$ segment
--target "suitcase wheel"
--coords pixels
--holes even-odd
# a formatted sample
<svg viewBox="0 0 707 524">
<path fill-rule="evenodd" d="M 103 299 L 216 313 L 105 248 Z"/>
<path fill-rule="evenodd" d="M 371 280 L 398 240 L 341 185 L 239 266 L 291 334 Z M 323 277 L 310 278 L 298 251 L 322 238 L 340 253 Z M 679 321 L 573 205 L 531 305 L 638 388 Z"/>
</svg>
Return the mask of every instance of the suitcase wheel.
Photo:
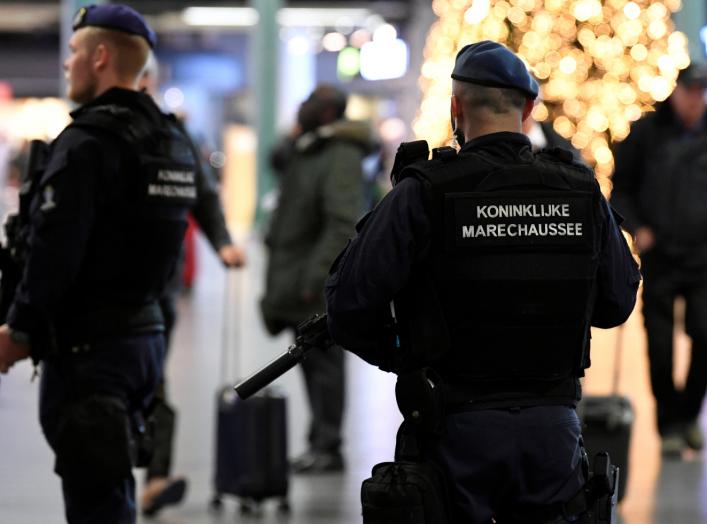
<svg viewBox="0 0 707 524">
<path fill-rule="evenodd" d="M 277 508 L 278 512 L 282 514 L 290 514 L 291 512 L 291 507 L 289 502 L 288 499 L 284 498 L 279 501 Z"/>
<path fill-rule="evenodd" d="M 262 515 L 262 507 L 261 502 L 253 499 L 240 499 L 240 505 L 239 509 L 241 515 L 246 516 L 258 516 Z"/>
<path fill-rule="evenodd" d="M 209 503 L 209 508 L 210 510 L 215 512 L 219 512 L 222 510 L 223 506 L 223 502 L 221 497 L 219 494 L 215 494 L 211 501 Z"/>
</svg>

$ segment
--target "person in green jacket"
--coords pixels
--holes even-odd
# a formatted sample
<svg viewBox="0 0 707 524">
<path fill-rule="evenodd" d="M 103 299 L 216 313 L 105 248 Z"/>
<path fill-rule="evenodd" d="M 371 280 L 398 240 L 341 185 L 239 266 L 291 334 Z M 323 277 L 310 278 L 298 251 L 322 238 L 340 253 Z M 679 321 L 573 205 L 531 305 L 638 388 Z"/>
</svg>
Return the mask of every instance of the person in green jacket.
<svg viewBox="0 0 707 524">
<path fill-rule="evenodd" d="M 347 101 L 346 95 L 333 86 L 321 85 L 301 105 L 298 114 L 298 126 L 295 135 L 286 140 L 272 155 L 273 165 L 281 175 L 279 203 L 273 214 L 265 241 L 269 254 L 264 295 L 261 301 L 261 309 L 266 328 L 273 335 L 295 327 L 314 313 L 325 312 L 323 287 L 332 262 L 345 245 L 364 207 L 362 161 L 374 148 L 372 132 L 366 123 L 344 120 Z M 343 352 L 338 346 L 324 351 L 314 350 L 302 365 L 311 413 L 308 451 L 292 462 L 293 471 L 297 473 L 339 471 L 345 466 L 341 452 L 341 429 L 344 407 L 344 375 Z"/>
</svg>

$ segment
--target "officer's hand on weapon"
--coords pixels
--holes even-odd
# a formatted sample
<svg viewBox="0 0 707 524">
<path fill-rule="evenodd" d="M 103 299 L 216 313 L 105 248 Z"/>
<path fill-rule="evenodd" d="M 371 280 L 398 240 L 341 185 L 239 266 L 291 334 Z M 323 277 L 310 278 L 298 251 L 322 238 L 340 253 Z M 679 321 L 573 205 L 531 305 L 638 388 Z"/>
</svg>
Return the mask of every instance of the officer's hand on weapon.
<svg viewBox="0 0 707 524">
<path fill-rule="evenodd" d="M 18 361 L 28 358 L 30 354 L 28 345 L 23 343 L 17 342 L 11 338 L 11 332 L 9 327 L 7 324 L 3 324 L 0 328 L 0 373 L 4 374 L 8 372 L 11 367 Z"/>
<path fill-rule="evenodd" d="M 244 266 L 246 262 L 245 252 L 240 248 L 232 244 L 221 247 L 218 251 L 218 255 L 223 264 L 230 268 L 238 268 Z"/>
</svg>

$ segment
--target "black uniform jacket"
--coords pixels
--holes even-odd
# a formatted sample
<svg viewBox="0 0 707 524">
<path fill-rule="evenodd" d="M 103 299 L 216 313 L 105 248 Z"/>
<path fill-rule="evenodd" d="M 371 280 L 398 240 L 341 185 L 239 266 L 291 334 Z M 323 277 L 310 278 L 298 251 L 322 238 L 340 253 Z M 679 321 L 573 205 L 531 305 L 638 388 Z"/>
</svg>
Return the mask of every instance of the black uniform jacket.
<svg viewBox="0 0 707 524">
<path fill-rule="evenodd" d="M 425 207 L 423 186 L 416 178 L 408 177 L 403 179 L 377 206 L 340 258 L 327 283 L 326 291 L 329 329 L 335 341 L 343 346 L 365 357 L 367 351 L 374 351 L 380 339 L 381 327 L 390 317 L 390 302 L 407 284 L 416 265 L 425 261 L 430 255 L 431 224 Z M 604 328 L 619 325 L 627 319 L 634 307 L 640 274 L 608 204 L 602 197 L 604 223 L 600 226 L 601 242 L 592 325 Z M 501 162 L 517 159 L 521 150 L 531 146 L 525 135 L 513 133 L 496 133 L 477 138 L 465 144 L 460 151 L 460 156 L 476 150 L 483 150 Z"/>
<path fill-rule="evenodd" d="M 656 248 L 664 253 L 683 257 L 688 255 L 707 264 L 707 244 L 704 240 L 707 234 L 707 141 L 707 114 L 695 130 L 689 131 L 680 123 L 668 101 L 659 105 L 656 111 L 648 114 L 633 124 L 629 136 L 617 145 L 615 151 L 615 171 L 613 177 L 614 189 L 612 195 L 612 204 L 626 219 L 625 228 L 633 233 L 642 226 L 651 227 L 656 237 Z"/>
<path fill-rule="evenodd" d="M 82 315 L 113 307 L 139 308 L 157 299 L 177 260 L 188 206 L 164 203 L 162 213 L 173 213 L 159 235 L 152 236 L 137 217 L 140 188 L 139 161 L 135 150 L 112 133 L 79 126 L 68 126 L 52 144 L 47 165 L 30 209 L 29 257 L 7 321 L 11 328 L 30 335 L 33 359 L 41 358 L 47 348 L 33 342 L 48 340 L 47 332 L 52 324 L 59 332 L 69 323 L 79 322 Z M 112 88 L 71 114 L 80 119 L 81 112 L 97 106 L 125 107 L 150 116 L 153 122 L 163 120 L 166 128 L 168 121 L 147 94 L 118 88 Z M 173 145 L 170 155 L 193 160 L 193 154 L 182 145 L 180 149 Z M 153 275 L 163 277 L 165 282 L 154 282 Z M 142 248 L 136 247 L 136 237 L 141 237 Z M 160 261 L 155 260 L 154 254 L 161 255 Z M 149 244 L 162 246 L 153 250 Z"/>
</svg>

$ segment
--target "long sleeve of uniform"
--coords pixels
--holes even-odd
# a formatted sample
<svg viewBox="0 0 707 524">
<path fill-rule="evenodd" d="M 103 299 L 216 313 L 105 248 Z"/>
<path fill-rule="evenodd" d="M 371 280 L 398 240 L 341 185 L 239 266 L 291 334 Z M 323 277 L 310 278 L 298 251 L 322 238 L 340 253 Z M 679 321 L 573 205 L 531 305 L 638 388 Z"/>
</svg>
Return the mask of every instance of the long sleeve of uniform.
<svg viewBox="0 0 707 524">
<path fill-rule="evenodd" d="M 302 284 L 303 293 L 312 294 L 321 293 L 333 260 L 345 245 L 361 213 L 363 205 L 363 192 L 361 166 L 362 155 L 359 147 L 342 141 L 334 145 L 329 153 L 329 158 L 335 159 L 322 181 L 320 198 L 322 230 L 310 254 Z"/>
<path fill-rule="evenodd" d="M 615 168 L 612 179 L 613 183 L 612 204 L 625 219 L 624 227 L 632 233 L 645 224 L 644 220 L 639 211 L 638 200 L 638 195 L 642 179 L 642 174 L 645 169 L 645 160 L 647 156 L 645 149 L 648 145 L 644 139 L 644 128 L 647 123 L 639 121 L 634 124 L 631 132 L 625 140 L 617 144 L 614 152 Z"/>
<path fill-rule="evenodd" d="M 54 145 L 38 191 L 31 204 L 31 223 L 29 241 L 29 253 L 24 272 L 8 317 L 8 323 L 12 329 L 30 334 L 30 342 L 45 340 L 50 319 L 62 302 L 71 284 L 75 281 L 81 267 L 87 243 L 91 234 L 97 201 L 95 188 L 104 163 L 108 161 L 98 142 L 80 130 L 69 129 L 59 137 Z M 32 344 L 32 352 L 35 359 L 46 349 Z"/>
<path fill-rule="evenodd" d="M 423 205 L 422 187 L 416 179 L 405 179 L 392 190 L 366 219 L 358 233 L 338 260 L 326 285 L 327 309 L 331 334 L 336 342 L 370 362 L 378 364 L 374 352 L 381 338 L 384 326 L 390 317 L 390 302 L 409 280 L 416 263 L 423 259 L 429 247 L 430 223 Z"/>
<path fill-rule="evenodd" d="M 201 229 L 209 241 L 214 250 L 217 251 L 224 246 L 229 245 L 233 243 L 227 227 L 223 210 L 216 182 L 211 174 L 206 170 L 202 168 L 196 171 L 197 196 L 197 203 L 192 212 L 195 219 Z"/>
<path fill-rule="evenodd" d="M 629 317 L 635 305 L 637 291 L 640 281 L 640 275 L 637 264 L 632 255 L 625 239 L 619 228 L 615 215 L 604 198 L 602 197 L 601 202 L 604 225 L 602 233 L 602 243 L 596 280 L 596 296 L 592 320 L 592 326 L 603 328 L 610 328 L 621 324 Z"/>
</svg>

